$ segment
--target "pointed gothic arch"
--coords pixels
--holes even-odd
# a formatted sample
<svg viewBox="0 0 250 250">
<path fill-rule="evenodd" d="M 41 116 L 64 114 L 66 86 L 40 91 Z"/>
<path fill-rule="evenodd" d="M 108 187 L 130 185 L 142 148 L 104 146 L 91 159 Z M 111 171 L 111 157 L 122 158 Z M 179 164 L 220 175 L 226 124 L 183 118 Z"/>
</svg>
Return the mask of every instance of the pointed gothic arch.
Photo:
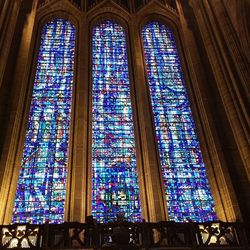
<svg viewBox="0 0 250 250">
<path fill-rule="evenodd" d="M 124 27 L 114 20 L 102 18 L 92 29 L 92 79 L 93 83 L 92 90 L 92 191 L 92 214 L 96 217 L 98 221 L 105 222 L 111 221 L 115 219 L 118 213 L 122 213 L 129 221 L 141 221 L 142 219 L 138 178 L 135 138 L 133 115 L 131 100 L 131 90 L 129 67 L 127 36 Z"/>
<path fill-rule="evenodd" d="M 30 107 L 29 116 L 22 156 L 20 174 L 18 179 L 13 218 L 13 222 L 27 222 L 37 224 L 48 222 L 56 223 L 60 223 L 64 221 L 64 216 L 66 196 L 68 155 L 69 153 L 69 139 L 71 115 L 74 72 L 75 44 L 76 40 L 76 31 L 74 26 L 71 22 L 61 18 L 55 18 L 43 25 L 42 30 L 32 96 Z"/>
<path fill-rule="evenodd" d="M 141 32 L 143 44 L 144 56 L 147 74 L 147 80 L 149 85 L 151 102 L 154 119 L 155 130 L 158 147 L 163 182 L 167 203 L 169 220 L 184 222 L 189 220 L 198 221 L 203 221 L 214 220 L 217 218 L 214 211 L 214 203 L 207 180 L 204 165 L 192 115 L 191 109 L 182 71 L 177 47 L 175 41 L 174 35 L 171 29 L 159 21 L 150 21 L 144 25 Z"/>
</svg>

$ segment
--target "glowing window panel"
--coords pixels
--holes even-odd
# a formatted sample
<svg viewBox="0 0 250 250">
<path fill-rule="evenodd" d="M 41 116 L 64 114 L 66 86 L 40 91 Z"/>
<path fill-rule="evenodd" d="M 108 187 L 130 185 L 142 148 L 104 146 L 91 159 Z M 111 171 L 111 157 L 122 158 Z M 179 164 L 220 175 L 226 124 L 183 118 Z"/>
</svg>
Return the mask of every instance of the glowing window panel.
<svg viewBox="0 0 250 250">
<path fill-rule="evenodd" d="M 29 223 L 38 224 L 47 222 L 52 223 L 62 223 L 64 220 L 64 209 L 66 190 L 67 167 L 72 96 L 72 90 L 74 66 L 75 34 L 75 29 L 71 22 L 61 19 L 55 19 L 43 26 L 40 45 L 35 79 L 29 115 L 28 125 L 23 152 L 14 207 L 13 223 Z"/>
<path fill-rule="evenodd" d="M 164 25 L 158 22 L 149 22 L 142 30 L 143 43 L 147 74 L 151 97 L 152 106 L 160 159 L 165 192 L 170 220 L 181 222 L 191 220 L 199 222 L 215 220 L 217 219 L 214 209 L 214 202 L 210 190 L 199 144 L 191 111 L 189 100 L 186 89 L 174 36 L 172 31 Z"/>
<path fill-rule="evenodd" d="M 131 102 L 127 52 L 126 35 L 124 28 L 113 21 L 107 20 L 94 27 L 92 35 L 93 42 L 92 75 L 93 80 L 92 99 L 92 181 L 92 215 L 100 222 L 106 222 L 115 220 L 118 213 L 124 214 L 129 221 L 141 221 L 141 213 L 139 197 L 139 190 L 137 177 L 135 143 Z"/>
</svg>

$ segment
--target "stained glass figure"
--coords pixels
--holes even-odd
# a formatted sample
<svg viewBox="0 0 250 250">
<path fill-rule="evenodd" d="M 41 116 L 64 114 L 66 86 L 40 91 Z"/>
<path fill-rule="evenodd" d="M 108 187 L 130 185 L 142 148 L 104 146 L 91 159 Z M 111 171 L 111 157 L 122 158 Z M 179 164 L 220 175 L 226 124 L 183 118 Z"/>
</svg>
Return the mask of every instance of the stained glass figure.
<svg viewBox="0 0 250 250">
<path fill-rule="evenodd" d="M 141 221 L 141 215 L 138 181 L 136 166 L 136 158 L 134 132 L 131 102 L 126 39 L 126 34 L 124 28 L 111 20 L 107 20 L 95 26 L 92 33 L 93 44 L 92 51 L 93 55 L 92 62 L 92 76 L 93 80 L 92 99 L 92 180 L 92 212 L 94 217 L 100 222 L 106 222 L 115 220 L 117 214 L 123 214 L 129 221 Z"/>
<path fill-rule="evenodd" d="M 13 223 L 29 223 L 38 224 L 47 222 L 52 223 L 62 223 L 64 220 L 64 209 L 66 190 L 67 167 L 72 96 L 72 90 L 74 66 L 75 36 L 75 28 L 69 21 L 62 19 L 54 19 L 43 26 L 40 45 L 35 79 L 29 115 L 28 125 L 22 157 L 20 175 L 18 180 L 17 189 L 14 207 Z"/>
<path fill-rule="evenodd" d="M 186 89 L 177 48 L 172 30 L 163 24 L 155 21 L 147 24 L 142 30 L 143 43 L 147 74 L 150 91 L 157 140 L 165 192 L 170 220 L 181 222 L 191 220 L 199 222 L 216 220 L 216 215 L 214 211 L 214 202 L 211 194 L 199 144 L 191 111 L 189 100 Z"/>
</svg>

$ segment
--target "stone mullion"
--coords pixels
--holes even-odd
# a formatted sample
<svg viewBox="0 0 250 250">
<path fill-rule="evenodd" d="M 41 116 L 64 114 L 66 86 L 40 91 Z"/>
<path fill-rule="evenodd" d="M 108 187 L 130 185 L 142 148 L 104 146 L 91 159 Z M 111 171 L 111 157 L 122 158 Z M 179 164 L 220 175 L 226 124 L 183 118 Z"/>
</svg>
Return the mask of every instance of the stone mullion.
<svg viewBox="0 0 250 250">
<path fill-rule="evenodd" d="M 161 178 L 160 165 L 159 157 L 157 151 L 156 138 L 154 137 L 155 131 L 153 123 L 152 110 L 150 102 L 149 90 L 146 78 L 144 59 L 142 55 L 142 47 L 138 24 L 136 25 L 131 25 L 131 35 L 132 47 L 131 45 L 134 65 L 135 87 L 135 91 L 137 95 L 138 118 L 139 130 L 141 141 L 143 169 L 145 186 L 146 202 L 146 212 L 148 218 L 144 215 L 146 220 L 153 222 L 161 221 L 167 219 L 167 214 L 166 201 L 163 186 L 163 182 Z M 135 19 L 132 23 L 136 23 Z"/>
<path fill-rule="evenodd" d="M 135 74 L 134 69 L 135 61 L 133 57 L 133 48 L 134 50 L 133 43 L 134 39 L 133 38 L 135 30 L 128 29 L 127 33 L 128 49 L 128 54 L 129 72 L 131 84 L 130 85 L 131 100 L 132 108 L 134 129 L 134 133 L 136 149 L 136 154 L 137 168 L 136 166 L 137 172 L 139 189 L 140 199 L 140 203 L 142 215 L 142 218 L 148 220 L 149 216 L 148 210 L 147 193 L 145 186 L 146 186 L 145 181 L 144 169 L 144 165 L 142 153 L 143 149 L 142 148 L 142 143 L 139 125 L 138 116 L 139 118 L 138 107 L 138 91 L 137 84 L 135 78 Z M 134 20 L 135 22 L 134 18 L 131 19 L 129 23 L 129 27 L 133 26 Z"/>
<path fill-rule="evenodd" d="M 91 192 L 88 192 L 88 188 L 91 187 L 91 174 L 90 170 L 91 160 L 89 162 L 89 154 L 88 150 L 90 138 L 88 129 L 90 122 L 90 118 L 88 110 L 90 94 L 89 89 L 90 88 L 89 81 L 89 69 L 88 65 L 90 61 L 89 47 L 88 26 L 85 15 L 81 15 L 78 33 L 78 48 L 76 60 L 77 61 L 77 65 L 75 93 L 75 108 L 74 131 L 74 142 L 73 149 L 72 180 L 71 187 L 67 191 L 71 194 L 69 208 L 70 206 L 70 215 L 69 220 L 72 221 L 84 222 L 86 215 L 88 215 L 92 212 L 88 209 L 91 203 Z"/>
</svg>

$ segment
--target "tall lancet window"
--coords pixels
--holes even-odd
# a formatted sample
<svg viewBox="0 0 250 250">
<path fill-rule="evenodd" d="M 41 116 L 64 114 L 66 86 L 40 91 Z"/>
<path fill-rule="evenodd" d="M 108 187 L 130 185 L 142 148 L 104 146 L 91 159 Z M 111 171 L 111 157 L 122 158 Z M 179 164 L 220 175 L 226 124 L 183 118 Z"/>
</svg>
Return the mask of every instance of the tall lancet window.
<svg viewBox="0 0 250 250">
<path fill-rule="evenodd" d="M 119 213 L 124 214 L 127 219 L 131 221 L 141 221 L 141 215 L 138 181 L 136 163 L 136 156 L 133 120 L 131 102 L 129 72 L 125 29 L 118 24 L 110 20 L 98 24 L 93 28 L 92 35 L 92 77 L 93 81 L 92 94 L 92 212 L 95 218 L 100 222 L 106 222 L 114 220 Z"/>
<path fill-rule="evenodd" d="M 153 113 L 162 173 L 169 215 L 169 219 L 180 222 L 191 220 L 199 222 L 203 221 L 216 220 L 216 215 L 214 211 L 214 202 L 211 194 L 199 144 L 192 115 L 188 96 L 184 80 L 179 57 L 173 33 L 167 26 L 158 22 L 150 22 L 142 28 L 142 33 L 144 52 Z"/>
<path fill-rule="evenodd" d="M 54 19 L 43 26 L 33 91 L 25 140 L 21 164 L 20 175 L 18 181 L 14 208 L 13 223 L 35 223 L 35 224 L 48 222 L 53 223 L 60 223 L 64 221 L 64 209 L 66 194 L 67 167 L 69 150 L 69 140 L 72 94 L 72 90 L 74 67 L 75 39 L 75 29 L 71 22 L 61 19 Z"/>
</svg>

